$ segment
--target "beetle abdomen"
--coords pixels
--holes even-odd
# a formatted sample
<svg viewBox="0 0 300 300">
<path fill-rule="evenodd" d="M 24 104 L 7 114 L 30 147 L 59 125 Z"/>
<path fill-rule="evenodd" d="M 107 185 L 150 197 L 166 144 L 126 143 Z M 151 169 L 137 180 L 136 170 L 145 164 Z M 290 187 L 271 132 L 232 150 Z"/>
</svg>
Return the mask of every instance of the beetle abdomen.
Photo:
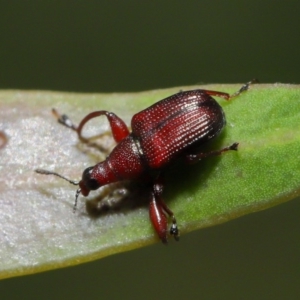
<svg viewBox="0 0 300 300">
<path fill-rule="evenodd" d="M 225 124 L 225 117 L 222 108 L 213 98 L 206 94 L 201 90 L 193 90 L 179 93 L 160 101 L 147 109 L 135 115 L 132 120 L 132 132 L 139 140 L 147 164 L 152 168 L 161 168 L 190 147 L 198 142 L 204 142 L 209 140 L 217 135 L 221 131 Z"/>
</svg>

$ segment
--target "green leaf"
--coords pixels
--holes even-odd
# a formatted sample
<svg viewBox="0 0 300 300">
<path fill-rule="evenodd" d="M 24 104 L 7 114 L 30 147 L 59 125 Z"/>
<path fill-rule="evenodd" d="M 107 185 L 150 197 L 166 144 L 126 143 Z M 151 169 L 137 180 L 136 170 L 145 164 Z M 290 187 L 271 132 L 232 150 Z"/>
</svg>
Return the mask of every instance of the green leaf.
<svg viewBox="0 0 300 300">
<path fill-rule="evenodd" d="M 80 197 L 76 214 L 72 212 L 76 187 L 56 177 L 36 174 L 33 169 L 40 168 L 54 170 L 72 179 L 79 180 L 83 170 L 103 159 L 113 146 L 111 135 L 103 135 L 94 142 L 100 143 L 101 151 L 80 144 L 74 132 L 58 124 L 51 114 L 52 106 L 67 114 L 76 123 L 93 110 L 107 110 L 115 112 L 129 124 L 131 115 L 163 98 L 179 91 L 200 87 L 180 87 L 176 88 L 138 93 L 110 94 L 83 94 L 31 91 L 1 91 L 0 96 L 0 128 L 8 138 L 7 144 L 0 150 L 0 245 L 0 278 L 23 275 L 76 264 L 100 258 L 112 254 L 144 246 L 158 241 L 149 221 L 146 195 L 142 191 L 137 194 L 131 185 L 115 185 L 90 194 L 87 204 L 85 198 Z M 249 91 L 229 102 L 219 100 L 227 116 L 227 126 L 222 135 L 204 150 L 219 149 L 234 142 L 240 142 L 239 152 L 231 151 L 219 157 L 207 158 L 192 166 L 174 165 L 166 174 L 166 185 L 164 198 L 168 205 L 175 213 L 184 243 L 184 233 L 193 230 L 213 225 L 293 199 L 300 195 L 300 86 L 275 84 L 271 85 L 252 85 Z M 91 208 L 90 203 L 96 203 L 100 195 L 107 194 L 106 201 L 117 201 L 123 192 L 130 193 L 125 205 L 95 218 L 86 212 L 86 208 Z M 90 122 L 86 135 L 102 133 L 110 129 L 104 117 Z M 231 93 L 238 89 L 240 85 L 212 85 L 201 87 Z"/>
</svg>

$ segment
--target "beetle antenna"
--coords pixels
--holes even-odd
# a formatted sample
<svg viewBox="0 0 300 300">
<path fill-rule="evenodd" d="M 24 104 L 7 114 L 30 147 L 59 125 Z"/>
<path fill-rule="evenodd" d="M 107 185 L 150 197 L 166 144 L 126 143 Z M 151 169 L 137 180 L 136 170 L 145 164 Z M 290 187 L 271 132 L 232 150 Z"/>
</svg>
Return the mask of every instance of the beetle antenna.
<svg viewBox="0 0 300 300">
<path fill-rule="evenodd" d="M 42 169 L 36 169 L 35 172 L 40 174 L 47 175 L 54 175 L 63 179 L 74 185 L 79 185 L 79 183 L 78 181 L 74 181 L 67 178 L 63 176 L 58 173 L 55 172 Z M 81 192 L 81 188 L 77 189 L 75 196 L 75 200 L 73 208 L 73 212 L 75 213 L 77 206 L 78 198 Z"/>
<path fill-rule="evenodd" d="M 54 175 L 63 179 L 74 185 L 79 185 L 79 182 L 78 181 L 74 181 L 67 178 L 55 172 L 42 169 L 36 169 L 35 172 L 40 174 L 47 175 Z M 76 193 L 77 197 L 78 197 L 79 193 L 78 196 Z"/>
<path fill-rule="evenodd" d="M 77 208 L 77 206 L 78 198 L 81 192 L 81 189 L 79 189 L 81 188 L 77 189 L 75 196 L 75 200 L 73 208 L 73 213 L 75 213 Z"/>
</svg>

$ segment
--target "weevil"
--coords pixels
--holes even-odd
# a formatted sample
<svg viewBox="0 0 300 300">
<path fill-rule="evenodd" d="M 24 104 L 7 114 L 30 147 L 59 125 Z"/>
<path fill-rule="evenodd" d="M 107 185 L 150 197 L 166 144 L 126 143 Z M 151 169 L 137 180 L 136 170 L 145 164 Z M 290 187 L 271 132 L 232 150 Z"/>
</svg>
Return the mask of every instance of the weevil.
<svg viewBox="0 0 300 300">
<path fill-rule="evenodd" d="M 231 95 L 223 92 L 201 89 L 182 91 L 166 98 L 137 113 L 132 117 L 131 124 L 132 131 L 130 132 L 124 121 L 112 112 L 103 110 L 91 112 L 83 118 L 79 125 L 75 126 L 67 116 L 56 113 L 59 122 L 75 131 L 81 141 L 88 141 L 82 134 L 82 129 L 88 121 L 99 116 L 105 116 L 109 122 L 114 140 L 117 144 L 105 160 L 85 169 L 79 182 L 71 180 L 55 172 L 39 169 L 35 172 L 42 174 L 58 176 L 80 187 L 76 190 L 74 209 L 75 211 L 79 195 L 88 196 L 90 192 L 110 183 L 126 180 L 142 180 L 155 171 L 157 175 L 151 179 L 151 191 L 149 197 L 149 216 L 155 231 L 163 243 L 167 243 L 169 234 L 179 241 L 179 231 L 174 213 L 166 204 L 162 197 L 164 186 L 162 182 L 162 171 L 175 161 L 183 158 L 188 163 L 194 163 L 204 158 L 217 155 L 230 150 L 237 150 L 238 146 L 237 141 L 229 146 L 216 151 L 202 152 L 201 146 L 218 136 L 226 124 L 225 114 L 222 108 L 213 97 L 214 96 L 229 100 L 248 90 L 250 84 L 257 81 L 253 80 L 243 85 L 236 93 Z M 171 220 L 171 225 L 168 231 L 168 216 Z"/>
</svg>

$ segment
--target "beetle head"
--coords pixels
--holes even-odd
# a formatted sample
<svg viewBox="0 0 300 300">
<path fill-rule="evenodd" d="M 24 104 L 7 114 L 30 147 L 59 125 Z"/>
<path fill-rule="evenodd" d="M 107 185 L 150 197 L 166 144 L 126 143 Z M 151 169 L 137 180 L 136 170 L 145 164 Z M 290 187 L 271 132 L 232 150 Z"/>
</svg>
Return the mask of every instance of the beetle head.
<svg viewBox="0 0 300 300">
<path fill-rule="evenodd" d="M 88 196 L 88 195 L 91 190 L 95 190 L 99 188 L 101 186 L 98 181 L 94 178 L 93 179 L 92 172 L 94 167 L 89 167 L 85 169 L 82 175 L 82 178 L 79 183 L 80 191 L 83 196 Z"/>
</svg>

